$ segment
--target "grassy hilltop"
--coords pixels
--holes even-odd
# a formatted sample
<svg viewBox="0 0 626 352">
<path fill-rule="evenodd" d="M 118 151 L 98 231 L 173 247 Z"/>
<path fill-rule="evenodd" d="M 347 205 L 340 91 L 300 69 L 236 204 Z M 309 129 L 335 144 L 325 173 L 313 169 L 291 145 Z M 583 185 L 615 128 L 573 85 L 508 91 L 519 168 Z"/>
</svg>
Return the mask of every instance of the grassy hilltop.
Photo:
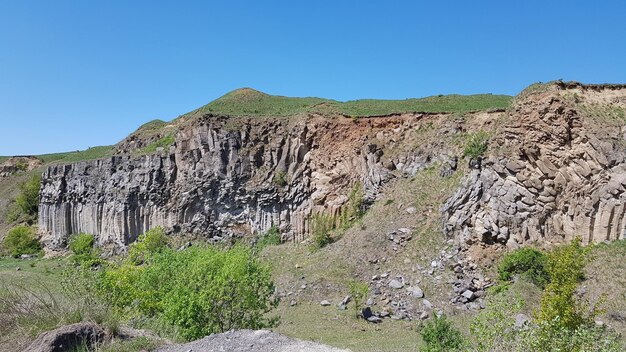
<svg viewBox="0 0 626 352">
<path fill-rule="evenodd" d="M 410 112 L 422 112 L 435 113 L 439 112 L 458 113 L 495 109 L 504 109 L 509 106 L 513 97 L 505 95 L 482 94 L 474 95 L 441 95 L 422 98 L 415 98 L 400 100 L 363 99 L 344 102 L 328 99 L 313 97 L 306 97 L 302 98 L 271 95 L 249 88 L 243 88 L 231 92 L 200 108 L 190 113 L 195 115 L 209 113 L 232 116 L 289 116 L 308 113 L 318 113 L 324 115 L 342 115 L 354 117 L 360 117 L 377 116 Z"/>
</svg>

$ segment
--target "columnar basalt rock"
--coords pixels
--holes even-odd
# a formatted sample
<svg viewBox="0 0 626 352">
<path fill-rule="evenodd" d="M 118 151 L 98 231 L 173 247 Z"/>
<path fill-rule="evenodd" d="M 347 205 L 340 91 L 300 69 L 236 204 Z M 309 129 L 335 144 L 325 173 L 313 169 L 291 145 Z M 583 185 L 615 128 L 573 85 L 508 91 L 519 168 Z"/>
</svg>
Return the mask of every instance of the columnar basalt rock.
<svg viewBox="0 0 626 352">
<path fill-rule="evenodd" d="M 473 169 L 462 186 L 442 207 L 444 232 L 457 238 L 464 245 L 501 243 L 513 247 L 531 242 L 548 243 L 567 241 L 579 235 L 585 243 L 625 238 L 626 231 L 625 210 L 626 160 L 624 128 L 626 103 L 626 86 L 612 85 L 587 85 L 558 83 L 546 86 L 534 92 L 523 93 L 516 99 L 507 122 L 491 142 L 491 154 L 482 161 L 480 168 Z"/>
<path fill-rule="evenodd" d="M 323 212 L 336 216 L 346 204 L 351 188 L 358 182 L 364 187 L 366 203 L 376 199 L 382 185 L 394 177 L 415 174 L 418 170 L 438 162 L 450 160 L 458 151 L 446 150 L 442 143 L 419 147 L 415 130 L 426 121 L 448 121 L 448 115 L 409 114 L 352 121 L 341 117 L 331 119 L 318 116 L 302 116 L 295 118 L 228 118 L 209 114 L 182 124 L 172 147 L 158 154 L 138 157 L 119 155 L 107 159 L 49 167 L 43 175 L 39 213 L 39 227 L 48 248 L 64 247 L 70 234 L 82 232 L 95 234 L 98 244 L 126 245 L 151 227 L 160 226 L 171 232 L 196 233 L 213 239 L 265 231 L 272 226 L 279 226 L 286 240 L 303 240 L 309 231 L 309 218 L 312 213 Z"/>
</svg>

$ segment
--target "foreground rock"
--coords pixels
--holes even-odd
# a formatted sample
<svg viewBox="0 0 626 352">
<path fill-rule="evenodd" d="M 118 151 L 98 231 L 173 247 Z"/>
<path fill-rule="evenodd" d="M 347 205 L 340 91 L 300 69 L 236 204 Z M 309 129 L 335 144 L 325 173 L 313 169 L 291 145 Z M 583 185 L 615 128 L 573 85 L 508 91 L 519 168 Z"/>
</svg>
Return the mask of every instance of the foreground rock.
<svg viewBox="0 0 626 352">
<path fill-rule="evenodd" d="M 24 350 L 24 352 L 61 352 L 79 350 L 85 346 L 89 347 L 94 346 L 102 342 L 105 337 L 105 331 L 94 323 L 84 322 L 65 326 L 40 334 L 35 341 Z"/>
<path fill-rule="evenodd" d="M 184 344 L 164 346 L 158 349 L 157 352 L 220 352 L 227 351 L 250 352 L 343 352 L 348 351 L 312 342 L 294 339 L 266 330 L 238 330 L 209 336 L 199 340 Z"/>
</svg>

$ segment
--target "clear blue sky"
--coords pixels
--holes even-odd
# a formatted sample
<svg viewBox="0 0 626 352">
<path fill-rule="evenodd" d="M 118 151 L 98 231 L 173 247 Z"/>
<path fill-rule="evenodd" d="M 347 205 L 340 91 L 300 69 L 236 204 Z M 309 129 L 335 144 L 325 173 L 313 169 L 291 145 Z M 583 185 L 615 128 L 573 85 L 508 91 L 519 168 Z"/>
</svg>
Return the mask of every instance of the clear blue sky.
<svg viewBox="0 0 626 352">
<path fill-rule="evenodd" d="M 626 1 L 317 1 L 56 1 L 0 0 L 0 155 L 49 153 L 116 143 L 141 124 L 155 118 L 170 120 L 239 87 L 251 87 L 273 94 L 296 96 L 317 96 L 343 100 L 362 98 L 403 98 L 452 93 L 498 93 L 514 95 L 532 82 L 562 79 L 594 83 L 626 81 Z"/>
</svg>

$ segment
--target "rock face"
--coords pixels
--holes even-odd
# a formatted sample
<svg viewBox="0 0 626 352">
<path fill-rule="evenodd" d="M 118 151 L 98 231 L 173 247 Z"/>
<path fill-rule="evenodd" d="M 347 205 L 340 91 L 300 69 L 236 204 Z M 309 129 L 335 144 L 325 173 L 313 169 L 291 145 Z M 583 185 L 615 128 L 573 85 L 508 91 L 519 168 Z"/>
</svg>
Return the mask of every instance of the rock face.
<svg viewBox="0 0 626 352">
<path fill-rule="evenodd" d="M 626 153 L 624 148 L 626 140 L 625 114 L 626 106 L 626 85 L 589 85 L 557 83 L 541 87 L 531 87 L 516 98 L 507 121 L 492 140 L 490 146 L 491 154 L 475 165 L 461 187 L 442 208 L 444 232 L 458 238 L 463 245 L 486 244 L 504 244 L 513 247 L 530 242 L 548 243 L 569 240 L 579 235 L 585 243 L 625 238 L 626 231 L 626 188 Z"/>
<path fill-rule="evenodd" d="M 0 164 L 0 178 L 8 177 L 18 172 L 23 171 L 29 171 L 34 169 L 42 165 L 42 160 L 36 157 L 32 156 L 16 156 L 8 159 Z"/>
<path fill-rule="evenodd" d="M 151 227 L 160 226 L 171 232 L 197 233 L 214 239 L 264 231 L 278 225 L 285 239 L 301 240 L 310 232 L 310 215 L 321 212 L 336 217 L 349 201 L 349 194 L 358 184 L 364 191 L 363 198 L 365 206 L 374 200 L 383 184 L 394 177 L 410 176 L 427 166 L 452 160 L 458 149 L 435 139 L 432 143 L 422 143 L 418 128 L 436 125 L 445 134 L 461 133 L 463 126 L 448 115 L 414 114 L 353 120 L 341 117 L 332 119 L 309 115 L 291 118 L 227 118 L 209 114 L 185 123 L 178 130 L 174 145 L 160 154 L 137 157 L 119 155 L 106 159 L 50 167 L 43 173 L 39 212 L 39 228 L 48 247 L 63 247 L 69 234 L 83 232 L 94 234 L 98 244 L 126 245 Z"/>
<path fill-rule="evenodd" d="M 161 225 L 169 232 L 196 233 L 212 239 L 263 232 L 274 226 L 278 226 L 285 240 L 302 241 L 310 231 L 312 214 L 323 213 L 336 218 L 348 206 L 352 190 L 363 189 L 361 205 L 366 206 L 376 199 L 385 183 L 396 177 L 410 177 L 426 167 L 438 165 L 440 177 L 450 177 L 462 162 L 463 139 L 468 131 L 485 130 L 491 133 L 488 155 L 469 161 L 469 171 L 460 188 L 441 208 L 444 233 L 465 246 L 498 244 L 514 247 L 530 242 L 549 244 L 580 236 L 585 243 L 624 238 L 626 227 L 626 85 L 586 85 L 559 82 L 527 88 L 506 112 L 484 112 L 457 116 L 449 114 L 405 114 L 352 120 L 341 116 L 330 118 L 311 114 L 291 117 L 230 118 L 208 114 L 176 122 L 175 140 L 170 148 L 153 155 L 134 157 L 128 155 L 162 135 L 155 133 L 138 133 L 119 144 L 118 155 L 107 159 L 49 167 L 43 175 L 39 211 L 39 228 L 48 247 L 63 247 L 69 234 L 81 232 L 95 234 L 98 244 L 126 245 L 150 228 Z M 389 239 L 401 245 L 411 238 L 393 234 Z M 411 215 L 416 210 L 409 207 L 405 211 Z"/>
</svg>

